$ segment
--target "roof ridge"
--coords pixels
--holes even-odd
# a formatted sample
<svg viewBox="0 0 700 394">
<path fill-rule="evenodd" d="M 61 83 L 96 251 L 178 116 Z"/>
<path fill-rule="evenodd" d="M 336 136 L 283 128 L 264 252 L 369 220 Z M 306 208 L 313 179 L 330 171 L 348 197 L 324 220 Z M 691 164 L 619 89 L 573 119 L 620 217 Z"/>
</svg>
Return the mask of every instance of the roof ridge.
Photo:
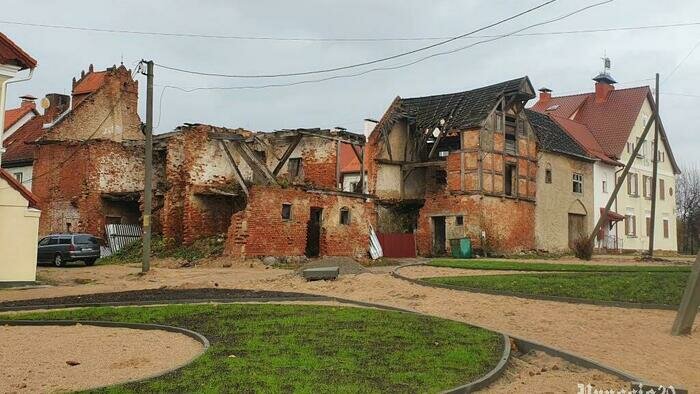
<svg viewBox="0 0 700 394">
<path fill-rule="evenodd" d="M 579 93 L 567 95 L 553 96 L 551 96 L 551 99 L 564 98 L 578 96 L 587 95 L 591 95 L 595 94 L 595 90 L 590 92 Z M 614 89 L 610 92 L 616 92 L 629 90 L 638 89 L 651 89 L 649 85 L 645 85 L 641 86 L 631 87 L 626 88 Z"/>
<path fill-rule="evenodd" d="M 400 100 L 421 99 L 448 96 L 461 94 L 475 91 L 485 89 L 492 88 L 499 85 L 506 84 L 516 81 L 522 80 L 528 77 L 526 75 L 521 77 L 511 79 L 499 82 L 488 85 L 466 90 L 448 93 L 437 94 L 431 95 L 422 96 L 406 97 L 401 97 Z"/>
</svg>

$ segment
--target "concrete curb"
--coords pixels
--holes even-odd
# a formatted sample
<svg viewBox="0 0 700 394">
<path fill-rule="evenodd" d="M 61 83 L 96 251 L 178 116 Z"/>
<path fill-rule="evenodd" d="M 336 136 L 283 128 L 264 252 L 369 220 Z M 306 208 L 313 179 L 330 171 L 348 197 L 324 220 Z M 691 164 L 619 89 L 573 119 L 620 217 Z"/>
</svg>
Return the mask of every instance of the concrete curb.
<svg viewBox="0 0 700 394">
<path fill-rule="evenodd" d="M 517 347 L 523 351 L 537 350 L 553 356 L 559 357 L 574 364 L 591 369 L 595 369 L 618 377 L 631 383 L 641 383 L 654 387 L 661 386 L 652 384 L 625 371 L 610 367 L 599 362 L 553 347 L 498 331 L 472 323 L 468 323 L 454 319 L 435 316 L 403 308 L 327 296 L 313 296 L 307 297 L 287 297 L 254 299 L 248 298 L 234 299 L 163 300 L 144 303 L 107 303 L 37 306 L 32 306 L 28 311 L 39 309 L 58 309 L 109 306 L 148 306 L 178 304 L 196 304 L 219 303 L 223 304 L 252 302 L 256 303 L 265 302 L 273 303 L 288 302 L 331 301 L 360 307 L 371 308 L 404 313 L 408 313 L 454 321 L 463 324 L 501 334 L 506 340 L 501 360 L 494 369 L 475 381 L 452 389 L 446 390 L 445 393 L 467 393 L 479 390 L 494 382 L 504 371 L 510 356 L 510 338 L 514 341 Z M 423 265 L 423 263 L 413 263 L 397 267 L 397 269 L 413 265 Z M 674 386 L 679 394 L 683 392 L 682 386 Z M 12 311 L 24 311 L 19 307 L 12 307 Z M 503 355 L 508 352 L 508 358 L 503 362 Z M 405 279 L 411 281 L 410 277 Z M 0 324 L 4 324 L 1 319 Z"/>
<path fill-rule="evenodd" d="M 78 324 L 102 327 L 117 328 L 124 328 L 146 330 L 158 330 L 181 334 L 189 337 L 202 344 L 202 351 L 180 365 L 148 376 L 104 386 L 92 387 L 88 390 L 95 390 L 109 388 L 127 384 L 137 383 L 163 376 L 169 374 L 187 366 L 207 352 L 210 346 L 210 342 L 206 337 L 199 333 L 191 330 L 179 327 L 165 325 L 142 323 L 99 321 L 59 320 L 0 320 L 0 325 L 17 326 L 73 326 Z"/>
<path fill-rule="evenodd" d="M 398 273 L 400 269 L 413 266 L 427 266 L 427 264 L 421 263 L 412 263 L 397 267 L 390 273 L 393 277 L 423 286 L 476 293 L 493 295 L 514 297 L 526 299 L 551 301 L 613 307 L 632 309 L 677 310 L 678 306 L 663 304 L 626 302 L 620 301 L 600 301 L 571 297 L 540 295 L 535 295 L 515 292 L 465 287 L 442 284 L 438 284 L 426 281 L 419 278 L 409 278 Z"/>
</svg>

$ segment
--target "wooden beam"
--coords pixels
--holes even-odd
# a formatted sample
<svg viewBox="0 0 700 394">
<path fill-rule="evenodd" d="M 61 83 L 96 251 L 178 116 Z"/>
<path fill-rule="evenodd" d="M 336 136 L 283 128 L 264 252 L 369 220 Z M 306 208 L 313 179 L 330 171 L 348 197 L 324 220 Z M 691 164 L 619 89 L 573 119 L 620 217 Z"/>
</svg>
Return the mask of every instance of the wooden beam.
<svg viewBox="0 0 700 394">
<path fill-rule="evenodd" d="M 672 335 L 687 335 L 691 333 L 691 330 L 700 305 L 700 252 L 698 253 L 683 295 L 678 312 L 672 327 Z"/>
<path fill-rule="evenodd" d="M 281 158 L 280 158 L 278 163 L 272 173 L 275 176 L 277 176 L 279 172 L 284 165 L 287 161 L 302 139 L 303 139 L 304 135 L 298 134 L 289 146 Z"/>
<path fill-rule="evenodd" d="M 224 140 L 219 140 L 219 141 L 223 148 L 234 171 L 234 176 L 238 182 L 247 197 L 249 192 L 242 175 L 240 171 L 233 158 L 233 157 Z"/>
<path fill-rule="evenodd" d="M 242 157 L 248 160 L 246 160 L 253 170 L 257 170 L 267 179 L 269 183 L 273 184 L 277 184 L 276 178 L 274 176 L 270 171 L 265 164 L 260 161 L 257 156 L 250 148 L 247 144 L 243 143 L 238 143 L 234 145 L 238 150 Z"/>
<path fill-rule="evenodd" d="M 362 141 L 359 137 L 358 139 L 352 138 L 347 137 L 333 136 L 305 131 L 298 131 L 297 134 L 304 135 L 308 136 L 321 138 L 335 141 L 358 145 L 364 145 L 366 141 Z"/>
<path fill-rule="evenodd" d="M 434 144 L 430 151 L 428 156 L 428 160 L 432 159 L 437 151 L 438 147 L 439 144 L 442 138 L 442 136 L 446 133 L 442 130 L 440 130 L 440 132 L 436 138 L 434 142 Z"/>
<path fill-rule="evenodd" d="M 386 147 L 389 158 L 389 160 L 393 160 L 390 142 L 389 140 L 388 133 L 387 133 L 385 128 L 382 129 L 382 134 Z"/>
<path fill-rule="evenodd" d="M 418 168 L 425 167 L 445 167 L 446 165 L 446 161 L 444 160 L 440 160 L 438 161 L 431 161 L 415 163 L 410 163 L 402 165 L 403 168 L 408 169 Z"/>
</svg>

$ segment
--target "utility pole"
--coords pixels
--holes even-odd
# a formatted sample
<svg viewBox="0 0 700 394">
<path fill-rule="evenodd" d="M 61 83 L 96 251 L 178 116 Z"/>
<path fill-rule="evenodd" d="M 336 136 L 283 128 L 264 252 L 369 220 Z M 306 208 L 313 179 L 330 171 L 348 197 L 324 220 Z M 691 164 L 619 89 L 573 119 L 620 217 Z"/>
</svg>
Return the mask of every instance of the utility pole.
<svg viewBox="0 0 700 394">
<path fill-rule="evenodd" d="M 153 72 L 154 66 L 154 61 L 146 61 L 147 71 L 146 127 L 145 128 L 145 165 L 144 198 L 143 229 L 143 250 L 142 273 L 148 272 L 150 268 L 151 236 L 152 187 L 152 144 L 153 122 L 153 80 L 154 76 Z"/>
<path fill-rule="evenodd" d="M 656 209 L 657 183 L 658 153 L 658 143 L 660 128 L 659 101 L 659 73 L 656 73 L 655 80 L 655 109 L 654 114 L 655 132 L 653 146 L 654 151 L 653 154 L 653 167 L 651 191 L 651 213 L 650 224 L 648 257 L 652 259 L 654 248 L 655 225 Z"/>
<path fill-rule="evenodd" d="M 692 269 L 683 295 L 681 301 L 678 312 L 672 327 L 672 335 L 687 335 L 691 333 L 694 321 L 698 312 L 700 305 L 700 251 L 696 257 L 694 265 Z"/>
</svg>

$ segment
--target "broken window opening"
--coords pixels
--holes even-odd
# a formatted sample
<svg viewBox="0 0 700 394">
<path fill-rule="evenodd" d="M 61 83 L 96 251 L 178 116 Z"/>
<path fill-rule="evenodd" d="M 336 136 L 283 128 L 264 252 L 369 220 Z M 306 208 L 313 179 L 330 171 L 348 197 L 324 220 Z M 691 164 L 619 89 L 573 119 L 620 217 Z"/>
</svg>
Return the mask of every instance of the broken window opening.
<svg viewBox="0 0 700 394">
<path fill-rule="evenodd" d="M 461 215 L 459 215 L 455 217 L 455 225 L 458 226 L 463 226 L 463 216 Z"/>
<path fill-rule="evenodd" d="M 572 188 L 574 193 L 579 193 L 579 194 L 583 193 L 583 175 L 578 173 L 573 173 L 572 180 Z"/>
<path fill-rule="evenodd" d="M 504 103 L 502 100 L 497 106 L 496 110 L 494 113 L 494 130 L 497 131 L 503 131 L 504 129 L 504 113 L 503 109 Z"/>
<path fill-rule="evenodd" d="M 505 127 L 505 149 L 506 153 L 515 155 L 517 153 L 516 144 L 516 131 L 517 127 L 516 118 L 512 116 L 506 116 Z"/>
<path fill-rule="evenodd" d="M 548 162 L 546 165 L 545 172 L 545 183 L 550 184 L 552 183 L 552 171 L 551 166 Z"/>
<path fill-rule="evenodd" d="M 290 158 L 288 161 L 287 166 L 287 170 L 290 177 L 295 178 L 299 177 L 301 175 L 302 159 L 300 158 Z"/>
<path fill-rule="evenodd" d="M 435 181 L 437 185 L 446 185 L 447 183 L 447 174 L 446 170 L 439 169 L 435 171 Z"/>
<path fill-rule="evenodd" d="M 344 207 L 340 209 L 340 214 L 339 221 L 341 225 L 349 225 L 351 220 L 349 208 L 345 207 Z"/>
<path fill-rule="evenodd" d="M 517 174 L 516 165 L 514 164 L 506 164 L 505 169 L 505 174 L 504 179 L 505 183 L 504 188 L 505 195 L 512 196 L 516 196 L 516 182 L 515 178 Z"/>
<path fill-rule="evenodd" d="M 285 204 L 282 204 L 281 216 L 283 220 L 291 220 L 292 218 L 292 205 L 287 203 L 283 203 Z"/>
</svg>

